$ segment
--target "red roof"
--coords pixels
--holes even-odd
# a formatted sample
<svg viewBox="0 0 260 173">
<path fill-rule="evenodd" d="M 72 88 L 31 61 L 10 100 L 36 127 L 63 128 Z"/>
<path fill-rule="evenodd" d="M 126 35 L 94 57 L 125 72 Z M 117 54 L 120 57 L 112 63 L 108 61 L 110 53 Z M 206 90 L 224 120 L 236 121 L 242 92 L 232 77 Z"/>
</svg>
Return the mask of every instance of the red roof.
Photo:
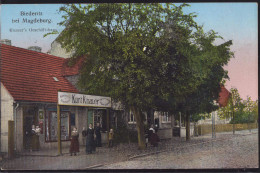
<svg viewBox="0 0 260 173">
<path fill-rule="evenodd" d="M 1 81 L 15 100 L 18 101 L 26 101 L 49 102 L 57 102 L 57 93 L 58 89 L 65 92 L 72 92 L 77 93 L 78 91 L 64 76 L 62 73 L 64 66 L 65 59 L 51 55 L 16 47 L 3 44 L 1 44 Z M 60 81 L 55 81 L 53 77 L 55 77 Z"/>
<path fill-rule="evenodd" d="M 220 106 L 220 107 L 224 107 L 227 106 L 229 97 L 230 97 L 230 93 L 222 84 L 221 88 L 221 92 L 220 90 L 218 102 Z"/>
<path fill-rule="evenodd" d="M 75 75 L 79 74 L 79 72 L 82 66 L 84 61 L 84 57 L 80 57 L 82 58 L 78 58 L 73 66 L 69 66 L 68 63 L 69 63 L 69 59 L 65 59 L 63 65 L 61 74 L 65 76 L 68 76 Z"/>
</svg>

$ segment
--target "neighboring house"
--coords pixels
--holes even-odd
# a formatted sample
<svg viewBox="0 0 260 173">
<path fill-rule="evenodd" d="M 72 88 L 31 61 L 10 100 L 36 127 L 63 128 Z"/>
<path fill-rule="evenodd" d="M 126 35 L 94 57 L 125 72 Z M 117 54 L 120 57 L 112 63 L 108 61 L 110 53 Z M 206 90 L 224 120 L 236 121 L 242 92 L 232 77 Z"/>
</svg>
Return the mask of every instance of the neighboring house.
<svg viewBox="0 0 260 173">
<path fill-rule="evenodd" d="M 73 52 L 68 52 L 63 48 L 62 48 L 60 43 L 55 40 L 55 42 L 54 40 L 51 44 L 51 48 L 49 52 L 50 54 L 56 56 L 66 58 L 70 58 L 72 56 Z"/>
<path fill-rule="evenodd" d="M 210 118 L 208 118 L 204 120 L 200 120 L 199 119 L 198 124 L 212 124 L 212 117 L 214 118 L 215 124 L 225 124 L 229 123 L 231 119 L 230 118 L 226 119 L 220 119 L 219 114 L 218 116 L 218 112 L 216 109 L 216 111 L 209 113 L 211 114 Z M 219 94 L 219 98 L 217 102 L 217 103 L 219 107 L 223 107 L 227 106 L 229 98 L 230 98 L 231 94 L 222 84 L 221 86 L 221 90 Z"/>
</svg>

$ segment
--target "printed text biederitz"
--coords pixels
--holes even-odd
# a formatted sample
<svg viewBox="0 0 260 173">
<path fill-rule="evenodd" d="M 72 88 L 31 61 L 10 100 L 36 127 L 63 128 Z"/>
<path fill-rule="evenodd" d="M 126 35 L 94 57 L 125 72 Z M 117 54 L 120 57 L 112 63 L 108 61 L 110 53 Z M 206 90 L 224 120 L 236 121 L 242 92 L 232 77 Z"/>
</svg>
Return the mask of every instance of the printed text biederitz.
<svg viewBox="0 0 260 173">
<path fill-rule="evenodd" d="M 34 12 L 28 11 L 30 12 L 21 11 L 20 14 L 22 16 L 41 16 L 44 14 L 41 12 Z"/>
</svg>

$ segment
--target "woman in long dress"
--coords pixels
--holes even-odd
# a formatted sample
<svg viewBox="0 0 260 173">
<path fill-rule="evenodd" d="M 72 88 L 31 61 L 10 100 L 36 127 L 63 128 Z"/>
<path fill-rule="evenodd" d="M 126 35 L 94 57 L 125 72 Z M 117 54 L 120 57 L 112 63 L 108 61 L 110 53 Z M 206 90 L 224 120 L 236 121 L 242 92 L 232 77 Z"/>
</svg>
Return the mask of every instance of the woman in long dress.
<svg viewBox="0 0 260 173">
<path fill-rule="evenodd" d="M 95 146 L 94 141 L 94 129 L 92 128 L 92 124 L 89 124 L 89 127 L 86 132 L 86 152 L 87 154 L 91 154 L 92 152 L 92 150 L 93 152 L 95 148 L 93 147 L 95 147 L 94 144 Z"/>
<path fill-rule="evenodd" d="M 76 127 L 74 127 L 71 135 L 71 139 L 70 152 L 70 153 L 72 157 L 73 152 L 76 157 L 76 153 L 79 152 L 79 144 L 78 137 L 79 139 L 79 134 Z"/>
<path fill-rule="evenodd" d="M 100 125 L 98 122 L 97 125 L 95 129 L 96 139 L 96 147 L 101 147 L 102 146 L 101 141 L 101 130 Z"/>
</svg>

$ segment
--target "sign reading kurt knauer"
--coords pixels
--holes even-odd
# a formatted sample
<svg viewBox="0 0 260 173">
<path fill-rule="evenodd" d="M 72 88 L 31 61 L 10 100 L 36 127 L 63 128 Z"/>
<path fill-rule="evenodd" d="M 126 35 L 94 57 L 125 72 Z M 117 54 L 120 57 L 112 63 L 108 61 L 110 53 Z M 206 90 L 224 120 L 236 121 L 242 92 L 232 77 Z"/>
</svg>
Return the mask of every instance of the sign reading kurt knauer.
<svg viewBox="0 0 260 173">
<path fill-rule="evenodd" d="M 98 107 L 111 107 L 111 98 L 109 97 L 100 96 L 88 95 L 74 93 L 62 92 L 58 92 L 58 104 L 61 105 L 81 106 Z"/>
</svg>

